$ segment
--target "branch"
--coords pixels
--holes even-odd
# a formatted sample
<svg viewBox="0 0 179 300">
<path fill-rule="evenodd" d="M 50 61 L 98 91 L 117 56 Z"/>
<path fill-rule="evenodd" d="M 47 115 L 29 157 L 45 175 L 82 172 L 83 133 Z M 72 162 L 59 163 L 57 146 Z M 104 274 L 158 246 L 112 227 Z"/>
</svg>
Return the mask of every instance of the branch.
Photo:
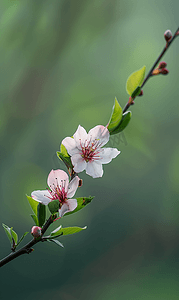
<svg viewBox="0 0 179 300">
<path fill-rule="evenodd" d="M 178 27 L 174 35 L 173 36 L 166 44 L 160 55 L 158 57 L 154 63 L 152 67 L 145 78 L 141 86 L 141 88 L 145 85 L 148 80 L 152 75 L 153 71 L 158 64 L 161 59 L 164 55 L 165 53 L 168 49 L 171 44 L 174 40 L 179 34 L 179 27 Z M 125 106 L 123 110 L 123 113 L 127 111 L 127 109 L 131 106 L 129 105 L 134 104 L 133 100 L 135 99 L 135 96 L 132 100 L 130 96 L 129 100 Z"/>
<path fill-rule="evenodd" d="M 33 246 L 37 243 L 44 240 L 42 238 L 43 235 L 51 224 L 53 223 L 53 219 L 51 215 L 44 225 L 42 229 L 42 234 L 40 238 L 35 238 L 33 239 L 27 244 L 16 252 L 11 253 L 6 257 L 0 261 L 0 267 L 1 267 L 9 262 L 14 259 L 21 255 L 26 254 L 30 254 L 34 249 L 31 247 Z"/>
</svg>

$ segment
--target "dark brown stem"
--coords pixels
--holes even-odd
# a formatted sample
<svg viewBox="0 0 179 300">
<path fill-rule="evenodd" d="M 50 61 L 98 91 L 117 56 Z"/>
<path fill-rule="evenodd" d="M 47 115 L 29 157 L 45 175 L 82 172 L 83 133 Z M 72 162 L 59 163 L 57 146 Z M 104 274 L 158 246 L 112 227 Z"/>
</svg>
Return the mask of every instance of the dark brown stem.
<svg viewBox="0 0 179 300">
<path fill-rule="evenodd" d="M 171 40 L 168 41 L 165 46 L 161 53 L 158 57 L 156 61 L 154 63 L 152 67 L 145 78 L 141 86 L 141 88 L 145 85 L 148 80 L 152 75 L 152 73 L 155 68 L 156 67 L 163 56 L 168 49 L 171 44 L 178 35 L 179 29 L 179 27 L 178 27 L 175 33 L 171 39 Z M 126 112 L 129 107 L 130 107 L 131 103 L 129 102 L 128 101 L 123 110 L 123 113 Z M 134 97 L 133 99 L 135 99 Z"/>
<path fill-rule="evenodd" d="M 41 231 L 42 233 L 42 237 L 43 235 L 51 224 L 52 224 L 54 219 L 53 219 L 52 215 L 51 215 L 44 225 Z"/>
<path fill-rule="evenodd" d="M 17 251 L 9 254 L 7 257 L 3 258 L 0 262 L 0 267 L 1 267 L 9 262 L 14 259 L 23 254 L 29 254 L 33 251 L 32 246 L 33 246 L 37 243 L 41 241 L 42 241 L 42 237 L 44 233 L 45 233 L 48 228 L 53 222 L 52 216 L 51 215 L 44 225 L 42 229 L 42 236 L 39 238 L 35 238 L 28 243 L 23 247 Z"/>
</svg>

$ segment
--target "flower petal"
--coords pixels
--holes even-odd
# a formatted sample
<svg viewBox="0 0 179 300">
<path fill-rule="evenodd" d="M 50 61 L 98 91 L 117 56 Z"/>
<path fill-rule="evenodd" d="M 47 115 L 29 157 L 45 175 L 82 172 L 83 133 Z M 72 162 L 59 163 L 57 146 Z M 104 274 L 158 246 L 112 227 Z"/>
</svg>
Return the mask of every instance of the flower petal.
<svg viewBox="0 0 179 300">
<path fill-rule="evenodd" d="M 120 154 L 120 150 L 119 152 L 116 148 L 104 148 L 100 150 L 103 150 L 101 151 L 100 152 L 100 163 L 105 164 L 109 163 L 114 158 L 118 155 Z"/>
<path fill-rule="evenodd" d="M 80 178 L 77 176 L 75 176 L 70 182 L 68 188 L 67 197 L 69 198 L 73 197 L 78 187 Z"/>
<path fill-rule="evenodd" d="M 86 169 L 86 174 L 87 174 L 93 177 L 94 178 L 102 177 L 103 173 L 103 171 L 102 164 L 98 162 L 92 161 L 93 162 L 88 162 Z"/>
<path fill-rule="evenodd" d="M 61 217 L 66 213 L 70 211 L 73 211 L 77 206 L 77 200 L 75 199 L 68 199 L 62 206 L 60 210 L 59 208 L 59 217 Z"/>
<path fill-rule="evenodd" d="M 75 141 L 78 148 L 81 149 L 81 142 L 85 141 L 86 140 L 88 135 L 85 129 L 80 125 L 79 125 L 74 135 L 73 136 Z"/>
<path fill-rule="evenodd" d="M 100 142 L 100 147 L 101 147 L 106 144 L 109 140 L 109 136 L 110 136 L 108 129 L 102 125 L 98 125 L 96 126 L 89 131 L 88 136 L 88 140 L 93 140 L 97 139 L 98 140 L 99 138 Z"/>
<path fill-rule="evenodd" d="M 50 188 L 53 192 L 55 192 L 57 187 L 65 187 L 65 192 L 69 191 L 68 190 L 69 179 L 67 173 L 65 171 L 58 169 L 59 170 L 54 170 L 52 169 L 48 176 L 47 183 Z"/>
<path fill-rule="evenodd" d="M 78 173 L 81 172 L 86 169 L 87 164 L 86 162 L 81 155 L 82 154 L 76 154 L 71 157 L 72 163 L 74 167 L 74 171 Z"/>
<path fill-rule="evenodd" d="M 34 200 L 39 202 L 45 205 L 48 205 L 49 202 L 51 202 L 51 196 L 48 190 L 36 190 L 38 191 L 33 191 L 31 194 L 31 196 Z"/>
<path fill-rule="evenodd" d="M 69 155 L 71 156 L 75 154 L 79 153 L 79 151 L 76 144 L 75 139 L 70 137 L 65 137 L 67 138 L 63 139 L 62 143 L 65 147 L 66 148 Z"/>
</svg>

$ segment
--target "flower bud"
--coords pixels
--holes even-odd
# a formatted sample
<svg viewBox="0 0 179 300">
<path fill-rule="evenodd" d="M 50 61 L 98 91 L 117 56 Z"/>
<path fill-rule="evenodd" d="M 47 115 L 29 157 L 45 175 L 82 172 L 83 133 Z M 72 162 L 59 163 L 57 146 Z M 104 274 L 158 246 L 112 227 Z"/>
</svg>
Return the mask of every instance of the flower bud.
<svg viewBox="0 0 179 300">
<path fill-rule="evenodd" d="M 152 75 L 159 75 L 160 73 L 159 69 L 157 68 L 153 70 Z"/>
<path fill-rule="evenodd" d="M 78 187 L 81 187 L 83 183 L 83 180 L 81 179 L 79 179 L 79 183 Z"/>
<path fill-rule="evenodd" d="M 31 234 L 35 237 L 33 238 L 37 238 L 41 236 L 41 227 L 35 226 L 33 226 L 31 230 Z"/>
<path fill-rule="evenodd" d="M 137 96 L 143 96 L 143 90 L 141 90 L 140 94 Z"/>
<path fill-rule="evenodd" d="M 133 99 L 130 95 L 128 102 L 129 106 L 130 106 L 133 101 Z"/>
<path fill-rule="evenodd" d="M 163 61 L 159 63 L 158 69 L 162 69 L 166 67 L 167 65 L 167 63 Z"/>
<path fill-rule="evenodd" d="M 170 72 L 165 68 L 163 68 L 160 72 L 161 74 L 166 75 Z"/>
<path fill-rule="evenodd" d="M 164 34 L 164 36 L 167 43 L 172 37 L 172 32 L 170 30 L 166 30 Z"/>
</svg>

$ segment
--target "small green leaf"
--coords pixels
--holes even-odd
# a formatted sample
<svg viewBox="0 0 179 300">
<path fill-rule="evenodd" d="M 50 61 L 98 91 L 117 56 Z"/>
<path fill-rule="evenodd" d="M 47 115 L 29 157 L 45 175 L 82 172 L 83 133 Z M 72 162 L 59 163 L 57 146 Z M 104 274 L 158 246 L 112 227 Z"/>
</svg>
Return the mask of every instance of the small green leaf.
<svg viewBox="0 0 179 300">
<path fill-rule="evenodd" d="M 2 224 L 3 227 L 12 246 L 14 250 L 18 241 L 18 237 L 17 233 L 13 230 L 13 227 L 11 227 L 11 228 L 4 224 Z"/>
<path fill-rule="evenodd" d="M 58 212 L 59 208 L 59 200 L 54 200 L 50 202 L 49 201 L 48 207 L 51 213 L 52 214 L 53 214 L 57 212 Z"/>
<path fill-rule="evenodd" d="M 11 227 L 11 234 L 14 239 L 15 243 L 16 245 L 18 241 L 18 236 L 16 232 L 12 229 L 14 227 Z"/>
<path fill-rule="evenodd" d="M 85 226 L 84 228 L 78 227 L 70 227 L 62 228 L 61 226 L 58 228 L 52 232 L 51 232 L 50 236 L 54 236 L 62 234 L 62 236 L 67 235 L 68 235 L 80 232 L 81 231 L 86 229 L 87 227 Z"/>
<path fill-rule="evenodd" d="M 73 166 L 71 160 L 71 158 L 66 149 L 64 145 L 62 144 L 61 143 L 61 147 L 60 151 L 61 149 L 60 153 L 58 150 L 56 153 L 58 158 L 63 161 L 68 169 L 71 168 L 72 170 Z"/>
<path fill-rule="evenodd" d="M 39 224 L 38 219 L 36 215 L 31 214 L 31 216 L 35 223 L 35 225 L 39 226 Z"/>
<path fill-rule="evenodd" d="M 61 225 L 53 231 L 52 230 L 51 235 L 55 235 L 59 233 L 58 232 L 62 227 L 62 225 Z"/>
<path fill-rule="evenodd" d="M 6 225 L 2 223 L 2 225 L 7 235 L 7 236 L 10 241 L 11 244 L 12 242 L 12 237 L 11 232 L 11 228 L 10 228 Z"/>
<path fill-rule="evenodd" d="M 64 155 L 68 157 L 70 157 L 65 146 L 61 143 L 60 150 L 60 152 Z"/>
<path fill-rule="evenodd" d="M 63 244 L 58 241 L 58 240 L 51 239 L 46 241 L 51 242 L 53 242 L 59 246 L 63 247 L 64 248 Z"/>
<path fill-rule="evenodd" d="M 33 198 L 27 195 L 26 196 L 31 207 L 36 216 L 37 216 L 37 209 L 39 202 L 34 200 Z"/>
<path fill-rule="evenodd" d="M 18 243 L 17 242 L 17 246 L 21 243 L 24 238 L 28 233 L 29 232 L 25 232 L 21 238 L 20 239 Z"/>
<path fill-rule="evenodd" d="M 63 235 L 63 232 L 58 235 L 52 236 L 45 236 L 45 240 L 49 240 L 55 238 L 56 238 Z"/>
<path fill-rule="evenodd" d="M 37 211 L 37 215 L 39 226 L 42 227 L 45 222 L 46 216 L 46 206 L 44 204 L 40 203 L 38 205 Z"/>
<path fill-rule="evenodd" d="M 139 85 L 134 91 L 131 96 L 133 98 L 134 98 L 139 95 L 141 91 L 141 87 Z"/>
<path fill-rule="evenodd" d="M 129 111 L 128 111 L 124 113 L 122 117 L 122 119 L 120 123 L 116 129 L 109 134 L 111 135 L 116 134 L 124 130 L 129 123 L 130 119 L 131 119 L 132 113 Z"/>
<path fill-rule="evenodd" d="M 115 97 L 114 107 L 113 105 L 112 113 L 109 123 L 107 127 L 109 131 L 110 132 L 114 130 L 118 125 L 120 122 L 122 118 L 122 109 L 118 102 L 116 98 Z"/>
<path fill-rule="evenodd" d="M 63 215 L 66 216 L 77 212 L 83 208 L 88 204 L 91 202 L 94 197 L 90 196 L 88 197 L 84 197 L 76 198 L 77 202 L 77 206 L 75 210 L 72 211 L 65 214 Z"/>
<path fill-rule="evenodd" d="M 135 90 L 142 85 L 145 75 L 146 66 L 145 68 L 145 66 L 143 67 L 139 70 L 133 73 L 128 77 L 126 85 L 126 90 L 129 95 L 132 96 Z"/>
</svg>

